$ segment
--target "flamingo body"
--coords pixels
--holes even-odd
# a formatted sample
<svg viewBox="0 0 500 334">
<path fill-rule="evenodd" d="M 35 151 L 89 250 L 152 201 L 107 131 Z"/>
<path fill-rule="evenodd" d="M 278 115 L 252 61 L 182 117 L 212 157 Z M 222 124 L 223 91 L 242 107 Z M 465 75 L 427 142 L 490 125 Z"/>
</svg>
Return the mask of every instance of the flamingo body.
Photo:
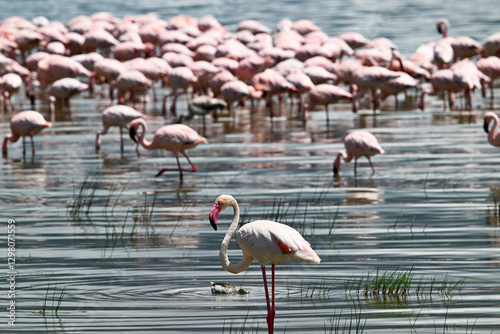
<svg viewBox="0 0 500 334">
<path fill-rule="evenodd" d="M 123 143 L 122 132 L 123 128 L 126 128 L 129 123 L 135 119 L 144 117 L 144 115 L 133 108 L 125 105 L 114 105 L 107 108 L 103 111 L 102 118 L 103 130 L 98 131 L 96 134 L 96 150 L 99 151 L 101 142 L 100 136 L 106 134 L 111 126 L 116 126 L 120 128 L 120 141 L 121 153 L 123 153 Z"/>
<path fill-rule="evenodd" d="M 370 157 L 377 154 L 384 154 L 385 152 L 374 135 L 366 131 L 353 131 L 344 138 L 344 143 L 346 151 L 339 152 L 334 162 L 334 174 L 338 174 L 340 166 L 341 158 L 346 162 L 350 161 L 354 158 L 355 160 L 354 173 L 356 176 L 357 159 L 363 156 L 367 158 L 374 174 L 376 172 L 370 158 Z"/>
</svg>

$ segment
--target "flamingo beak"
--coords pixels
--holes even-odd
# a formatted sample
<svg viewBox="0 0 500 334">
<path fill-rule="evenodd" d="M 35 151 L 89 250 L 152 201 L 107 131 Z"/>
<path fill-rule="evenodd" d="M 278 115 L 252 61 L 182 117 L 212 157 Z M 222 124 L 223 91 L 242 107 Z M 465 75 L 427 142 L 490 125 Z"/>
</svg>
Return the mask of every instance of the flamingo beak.
<svg viewBox="0 0 500 334">
<path fill-rule="evenodd" d="M 215 203 L 209 215 L 209 220 L 211 225 L 216 232 L 217 230 L 217 217 L 221 210 L 221 204 L 217 203 Z"/>
<path fill-rule="evenodd" d="M 136 143 L 137 143 L 137 141 L 135 137 L 136 137 L 136 132 L 134 127 L 131 127 L 129 133 L 130 138 Z"/>
<path fill-rule="evenodd" d="M 486 133 L 489 133 L 489 123 L 485 120 L 483 124 L 483 128 Z"/>
</svg>

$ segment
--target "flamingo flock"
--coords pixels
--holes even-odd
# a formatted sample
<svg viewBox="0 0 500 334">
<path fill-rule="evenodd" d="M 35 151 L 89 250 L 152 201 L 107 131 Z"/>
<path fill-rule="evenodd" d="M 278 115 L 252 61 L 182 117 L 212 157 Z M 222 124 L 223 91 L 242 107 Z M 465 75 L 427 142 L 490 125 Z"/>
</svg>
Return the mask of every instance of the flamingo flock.
<svg viewBox="0 0 500 334">
<path fill-rule="evenodd" d="M 426 96 L 440 96 L 443 100 L 443 109 L 457 109 L 456 96 L 463 97 L 465 109 L 472 110 L 474 93 L 480 90 L 486 100 L 489 87 L 491 106 L 494 100 L 493 84 L 500 76 L 500 32 L 486 36 L 481 43 L 467 36 L 453 37 L 449 22 L 443 18 L 435 22 L 439 37 L 417 47 L 410 57 L 401 56 L 396 44 L 384 37 L 369 40 L 356 31 L 330 36 L 310 20 L 281 20 L 272 29 L 255 20 L 245 20 L 238 23 L 235 31 L 231 31 L 210 14 L 200 18 L 180 15 L 164 20 L 154 13 L 117 18 L 106 11 L 87 16 L 82 15 L 63 23 L 40 18 L 30 21 L 20 17 L 10 17 L 0 23 L 0 96 L 2 117 L 9 120 L 11 133 L 5 135 L 2 148 L 3 156 L 7 156 L 8 144 L 23 138 L 23 156 L 26 155 L 25 138 L 30 136 L 34 156 L 33 136 L 46 128 L 56 125 L 54 114 L 71 112 L 70 99 L 85 92 L 89 97 L 109 101 L 102 111 L 103 130 L 96 130 L 95 149 L 100 151 L 102 137 L 112 127 L 118 127 L 120 134 L 120 155 L 124 154 L 123 130 L 128 131 L 139 155 L 139 148 L 169 150 L 176 158 L 177 168 L 162 168 L 156 174 L 157 178 L 168 170 L 178 172 L 181 186 L 184 172 L 195 172 L 197 168 L 185 152 L 209 140 L 184 123 L 198 116 L 203 117 L 203 133 L 206 129 L 204 118 L 211 114 L 215 122 L 219 113 L 227 112 L 230 117 L 237 117 L 236 109 L 248 108 L 252 112 L 264 109 L 272 123 L 274 116 L 295 110 L 306 124 L 309 111 L 325 109 L 326 123 L 330 124 L 331 105 L 342 103 L 356 113 L 365 108 L 375 115 L 381 108 L 391 109 L 381 103 L 393 95 L 398 110 L 398 95 L 403 93 L 407 100 L 417 95 L 418 108 L 426 110 Z M 232 265 L 226 257 L 229 241 L 236 231 L 239 211 L 236 200 L 227 194 L 218 198 L 210 215 L 212 226 L 216 228 L 217 215 L 228 206 L 234 207 L 235 217 L 221 248 L 221 261 L 224 269 L 235 273 L 246 269 L 255 257 L 260 263 L 265 283 L 269 333 L 273 333 L 275 312 L 274 297 L 274 266 L 277 261 L 292 259 L 319 262 L 319 258 L 306 241 L 294 230 L 274 222 L 256 222 L 243 226 L 236 235 L 245 256 L 240 264 Z M 358 157 L 366 157 L 374 174 L 371 156 L 386 153 L 374 135 L 366 131 L 352 131 L 344 139 L 345 151 L 338 152 L 333 164 L 334 174 L 339 175 L 341 160 L 348 162 L 354 159 L 354 173 L 356 177 Z M 494 112 L 484 114 L 484 127 L 491 145 L 500 146 L 498 133 L 499 119 Z M 161 118 L 166 124 L 155 131 L 152 140 L 146 140 L 148 118 Z M 265 266 L 269 261 L 272 266 L 272 291 L 270 300 L 267 288 Z M 47 122 L 40 112 L 45 101 L 49 104 L 51 123 Z M 179 153 L 187 159 L 191 168 L 181 168 Z M 24 110 L 22 94 L 29 100 L 32 109 Z M 161 103 L 161 112 L 155 114 L 157 100 Z M 180 99 L 186 100 L 186 108 L 179 108 Z M 142 111 L 135 109 L 138 102 L 142 103 Z M 157 98 L 157 91 L 164 92 L 163 98 Z"/>
</svg>

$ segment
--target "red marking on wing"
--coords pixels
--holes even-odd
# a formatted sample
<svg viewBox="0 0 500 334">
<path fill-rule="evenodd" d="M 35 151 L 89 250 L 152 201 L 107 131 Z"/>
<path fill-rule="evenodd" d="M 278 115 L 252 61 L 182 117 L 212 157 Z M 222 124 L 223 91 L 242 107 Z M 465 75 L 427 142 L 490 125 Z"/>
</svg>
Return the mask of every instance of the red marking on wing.
<svg viewBox="0 0 500 334">
<path fill-rule="evenodd" d="M 284 254 L 288 254 L 293 252 L 291 248 L 286 244 L 283 242 L 273 234 L 274 235 L 272 235 L 275 241 L 278 245 L 281 250 Z"/>
</svg>

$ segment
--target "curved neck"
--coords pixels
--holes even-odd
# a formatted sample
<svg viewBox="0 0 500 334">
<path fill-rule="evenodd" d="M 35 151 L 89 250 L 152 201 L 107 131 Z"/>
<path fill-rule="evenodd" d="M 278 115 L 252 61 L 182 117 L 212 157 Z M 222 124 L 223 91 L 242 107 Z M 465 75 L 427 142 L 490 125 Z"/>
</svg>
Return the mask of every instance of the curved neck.
<svg viewBox="0 0 500 334">
<path fill-rule="evenodd" d="M 232 222 L 222 242 L 219 254 L 219 256 L 223 269 L 232 273 L 238 273 L 248 268 L 252 261 L 253 261 L 253 257 L 243 252 L 243 257 L 240 263 L 236 264 L 230 263 L 228 256 L 228 248 L 231 240 L 237 229 L 239 221 L 239 207 L 235 199 L 231 204 L 234 210 L 234 214 Z"/>
<path fill-rule="evenodd" d="M 139 119 L 139 123 L 137 127 L 142 127 L 142 129 L 139 134 L 139 142 L 144 148 L 149 149 L 152 147 L 152 141 L 148 141 L 145 137 L 147 131 L 147 127 L 145 122 L 143 119 Z"/>
</svg>

